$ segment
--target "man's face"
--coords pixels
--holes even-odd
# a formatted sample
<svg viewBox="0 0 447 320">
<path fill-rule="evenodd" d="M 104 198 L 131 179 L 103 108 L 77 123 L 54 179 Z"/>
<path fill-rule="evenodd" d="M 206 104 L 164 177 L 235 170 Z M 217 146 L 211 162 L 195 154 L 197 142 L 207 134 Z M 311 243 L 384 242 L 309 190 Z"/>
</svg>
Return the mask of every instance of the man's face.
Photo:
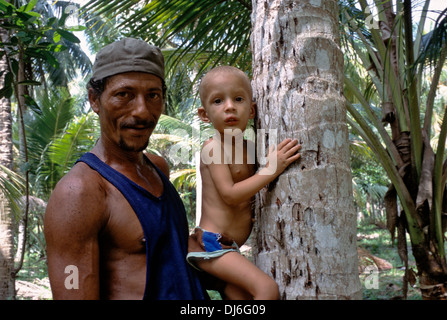
<svg viewBox="0 0 447 320">
<path fill-rule="evenodd" d="M 104 91 L 99 98 L 93 98 L 89 94 L 89 99 L 93 110 L 99 115 L 101 127 L 101 138 L 104 143 L 111 147 L 118 147 L 123 150 L 139 152 L 146 148 L 150 137 L 164 108 L 162 81 L 159 77 L 151 74 L 138 72 L 130 72 L 112 76 L 107 80 Z"/>
</svg>

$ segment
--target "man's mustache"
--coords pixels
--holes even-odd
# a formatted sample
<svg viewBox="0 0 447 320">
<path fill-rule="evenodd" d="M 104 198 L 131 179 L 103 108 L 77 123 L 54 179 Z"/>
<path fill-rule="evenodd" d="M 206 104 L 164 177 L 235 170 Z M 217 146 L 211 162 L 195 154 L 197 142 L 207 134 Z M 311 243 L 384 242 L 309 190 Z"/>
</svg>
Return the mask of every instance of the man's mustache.
<svg viewBox="0 0 447 320">
<path fill-rule="evenodd" d="M 154 121 L 150 121 L 135 119 L 131 119 L 129 120 L 123 121 L 120 125 L 120 129 L 127 128 L 147 129 L 154 129 L 156 125 L 156 122 Z"/>
</svg>

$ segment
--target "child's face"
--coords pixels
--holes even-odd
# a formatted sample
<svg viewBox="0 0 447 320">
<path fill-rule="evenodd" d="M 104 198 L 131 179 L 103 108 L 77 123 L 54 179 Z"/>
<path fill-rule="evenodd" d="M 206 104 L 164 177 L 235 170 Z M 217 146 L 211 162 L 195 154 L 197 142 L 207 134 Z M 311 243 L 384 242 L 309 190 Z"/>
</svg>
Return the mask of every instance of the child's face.
<svg viewBox="0 0 447 320">
<path fill-rule="evenodd" d="M 241 75 L 231 72 L 220 72 L 208 78 L 202 86 L 202 107 L 198 109 L 199 117 L 205 122 L 211 122 L 216 130 L 223 135 L 225 129 L 233 130 L 238 129 L 243 131 L 247 128 L 248 120 L 255 117 L 255 103 L 252 102 L 251 89 L 249 81 Z"/>
</svg>

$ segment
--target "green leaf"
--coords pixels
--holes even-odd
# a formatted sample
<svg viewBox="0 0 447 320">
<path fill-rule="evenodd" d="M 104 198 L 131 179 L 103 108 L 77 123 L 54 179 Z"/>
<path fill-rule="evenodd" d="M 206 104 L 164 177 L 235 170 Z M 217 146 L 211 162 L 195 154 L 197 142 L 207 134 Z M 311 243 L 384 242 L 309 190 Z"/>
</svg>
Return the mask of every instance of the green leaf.
<svg viewBox="0 0 447 320">
<path fill-rule="evenodd" d="M 79 25 L 77 26 L 73 26 L 68 28 L 69 31 L 73 32 L 78 31 L 83 31 L 88 29 L 86 28 L 88 27 Z"/>
<path fill-rule="evenodd" d="M 0 0 L 0 10 L 4 12 L 8 11 L 8 7 L 9 9 L 10 11 L 12 8 L 16 8 L 13 5 L 3 0 Z"/>
<path fill-rule="evenodd" d="M 76 43 L 80 43 L 80 40 L 75 35 L 68 31 L 61 29 L 57 29 L 56 31 L 65 39 L 71 42 Z"/>
<path fill-rule="evenodd" d="M 21 216 L 21 211 L 19 201 L 20 197 L 24 194 L 25 187 L 24 178 L 19 174 L 18 174 L 4 166 L 0 164 L 0 169 L 4 174 L 0 174 L 0 189 L 8 200 L 10 206 L 15 216 L 17 217 Z"/>
<path fill-rule="evenodd" d="M 5 87 L 11 87 L 12 89 L 13 83 L 13 74 L 10 72 L 9 72 L 5 75 L 4 82 Z"/>
<path fill-rule="evenodd" d="M 27 106 L 36 113 L 40 115 L 42 114 L 42 111 L 39 106 L 36 102 L 32 97 L 28 95 L 24 95 L 25 98 L 25 102 L 26 106 Z"/>
<path fill-rule="evenodd" d="M 49 52 L 47 51 L 43 51 L 42 54 L 44 57 L 47 63 L 51 64 L 54 68 L 58 68 L 59 67 L 59 63 L 55 57 Z"/>
<path fill-rule="evenodd" d="M 61 52 L 68 49 L 66 48 L 68 47 L 61 45 L 55 45 L 57 46 L 52 46 L 53 51 L 56 52 Z"/>
<path fill-rule="evenodd" d="M 24 24 L 30 24 L 37 20 L 36 19 L 41 17 L 42 16 L 38 13 L 34 12 L 21 12 L 17 11 L 17 16 L 22 20 Z"/>
<path fill-rule="evenodd" d="M 25 9 L 26 12 L 31 11 L 36 5 L 38 1 L 39 0 L 30 0 L 26 6 Z"/>
<path fill-rule="evenodd" d="M 3 5 L 3 7 L 10 7 L 15 8 L 14 5 L 13 5 L 10 3 L 4 0 L 0 0 L 0 9 Z"/>
<path fill-rule="evenodd" d="M 2 87 L 4 88 L 0 89 L 0 98 L 3 98 L 10 99 L 10 98 L 12 95 L 13 91 L 11 86 L 6 86 L 8 87 Z"/>
<path fill-rule="evenodd" d="M 29 35 L 31 34 L 24 31 L 19 31 L 16 35 L 16 36 L 21 39 L 19 40 L 23 43 L 21 44 L 26 44 L 24 45 L 31 43 L 33 39 L 32 36 Z"/>
<path fill-rule="evenodd" d="M 32 86 L 37 85 L 41 85 L 41 82 L 32 80 L 24 80 L 26 81 L 22 81 L 17 84 L 22 85 L 28 85 Z"/>
<path fill-rule="evenodd" d="M 50 17 L 52 18 L 48 19 L 47 24 L 48 27 L 51 27 L 57 20 L 57 18 L 55 17 Z"/>
<path fill-rule="evenodd" d="M 57 43 L 60 41 L 61 37 L 60 32 L 59 34 L 56 30 L 56 32 L 54 32 L 53 36 L 53 40 L 56 44 Z"/>
</svg>

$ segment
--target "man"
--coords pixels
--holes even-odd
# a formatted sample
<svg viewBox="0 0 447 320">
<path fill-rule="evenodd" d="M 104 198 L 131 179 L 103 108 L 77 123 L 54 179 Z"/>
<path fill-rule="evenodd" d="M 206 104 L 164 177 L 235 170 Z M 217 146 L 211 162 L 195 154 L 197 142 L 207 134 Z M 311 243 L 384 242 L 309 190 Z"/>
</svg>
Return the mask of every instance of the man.
<svg viewBox="0 0 447 320">
<path fill-rule="evenodd" d="M 88 96 L 91 107 L 99 116 L 101 131 L 100 139 L 92 150 L 82 156 L 69 172 L 57 185 L 48 203 L 45 219 L 45 234 L 47 246 L 49 276 L 54 299 L 204 299 L 203 292 L 196 275 L 186 262 L 188 231 L 185 211 L 177 192 L 167 178 L 169 171 L 166 161 L 160 157 L 143 153 L 164 107 L 165 90 L 164 79 L 164 60 L 160 50 L 140 40 L 127 38 L 106 46 L 97 54 L 88 88 Z"/>
</svg>

